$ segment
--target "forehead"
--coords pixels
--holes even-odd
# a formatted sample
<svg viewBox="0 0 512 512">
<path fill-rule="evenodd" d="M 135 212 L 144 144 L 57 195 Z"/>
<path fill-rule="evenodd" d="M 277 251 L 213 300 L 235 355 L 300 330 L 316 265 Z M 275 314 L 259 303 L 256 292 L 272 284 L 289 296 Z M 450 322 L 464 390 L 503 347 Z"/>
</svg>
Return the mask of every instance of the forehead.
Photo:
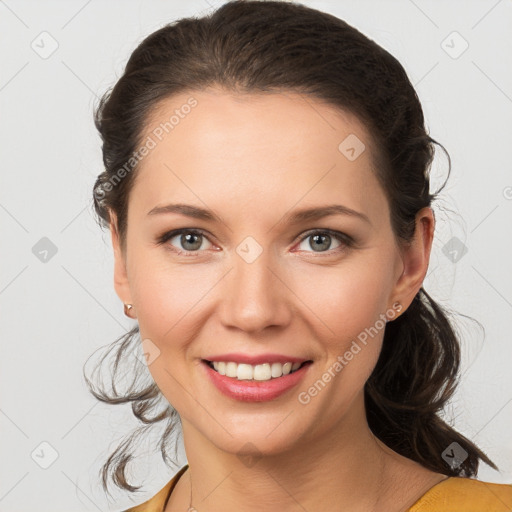
<svg viewBox="0 0 512 512">
<path fill-rule="evenodd" d="M 382 215 L 382 208 L 386 208 L 383 195 L 372 168 L 371 140 L 365 127 L 356 116 L 306 95 L 291 92 L 256 94 L 237 94 L 212 89 L 180 93 L 161 102 L 149 118 L 142 139 L 151 142 L 152 148 L 139 165 L 136 182 L 138 197 L 149 209 L 162 202 L 190 200 L 197 204 L 199 199 L 223 206 L 227 200 L 230 205 L 249 209 L 249 202 L 254 205 L 254 214 L 258 209 L 258 199 L 262 200 L 261 207 L 267 207 L 269 201 L 283 209 L 301 200 L 301 205 L 338 202 L 355 209 L 366 210 L 367 215 Z"/>
<path fill-rule="evenodd" d="M 372 144 L 364 124 L 353 114 L 306 94 L 288 91 L 269 93 L 232 93 L 218 89 L 212 88 L 201 91 L 192 91 L 175 95 L 159 102 L 151 114 L 145 128 L 145 132 L 164 144 L 158 145 L 165 147 L 165 139 L 170 143 L 171 137 L 178 144 L 185 138 L 194 137 L 196 154 L 204 149 L 212 154 L 218 152 L 220 142 L 228 144 L 231 155 L 243 157 L 254 149 L 260 149 L 262 158 L 264 149 L 282 143 L 289 149 L 296 145 L 296 151 L 306 156 L 311 153 L 312 146 L 324 149 L 339 151 L 339 144 L 348 134 L 356 135 L 368 145 Z M 243 146 L 236 143 L 243 140 Z M 151 153 L 158 154 L 158 150 Z"/>
</svg>

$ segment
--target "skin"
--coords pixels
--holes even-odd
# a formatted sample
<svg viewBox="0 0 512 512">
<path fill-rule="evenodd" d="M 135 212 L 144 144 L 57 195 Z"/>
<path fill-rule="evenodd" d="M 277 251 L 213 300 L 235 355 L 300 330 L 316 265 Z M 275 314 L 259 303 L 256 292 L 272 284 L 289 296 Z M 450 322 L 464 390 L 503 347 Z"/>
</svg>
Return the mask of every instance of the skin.
<svg viewBox="0 0 512 512">
<path fill-rule="evenodd" d="M 180 479 L 167 504 L 166 511 L 187 511 L 192 481 L 194 507 L 200 512 L 277 510 L 281 512 L 329 510 L 374 511 L 404 510 L 445 477 L 393 452 L 371 433 L 365 416 L 363 388 L 379 357 L 384 332 L 382 328 L 307 405 L 298 401 L 299 392 L 306 391 L 350 348 L 352 341 L 398 301 L 405 312 L 419 290 L 427 271 L 435 225 L 432 209 L 424 207 L 416 217 L 416 235 L 410 246 L 399 246 L 392 231 L 387 200 L 373 172 L 370 135 L 356 117 L 317 100 L 294 93 L 236 95 L 217 89 L 179 94 L 164 101 L 147 126 L 145 137 L 192 96 L 199 102 L 141 162 L 129 200 L 126 247 L 123 251 L 112 213 L 111 230 L 115 259 L 115 289 L 122 302 L 133 304 L 132 316 L 138 319 L 142 340 L 149 339 L 156 358 L 147 366 L 160 390 L 181 416 L 189 471 Z M 206 379 L 199 362 L 208 355 L 234 351 L 255 354 L 276 352 L 314 360 L 303 382 L 279 398 L 270 402 L 243 403 L 224 396 Z M 284 222 L 284 216 L 295 209 L 340 203 L 368 216 L 370 222 L 339 214 L 294 225 Z M 193 219 L 174 213 L 147 215 L 151 209 L 171 203 L 184 203 L 214 210 L 223 222 Z M 310 231 L 330 228 L 355 238 L 355 244 L 350 247 L 333 237 L 316 251 Z M 178 234 L 161 246 L 155 243 L 161 234 L 178 228 L 203 229 L 206 235 L 187 244 Z M 337 147 L 350 134 L 356 134 L 367 148 L 352 162 Z M 237 254 L 236 247 L 250 235 L 264 251 L 250 264 Z M 236 455 L 249 442 L 258 462 L 248 465 Z M 176 254 L 173 250 L 189 250 L 193 257 Z"/>
</svg>

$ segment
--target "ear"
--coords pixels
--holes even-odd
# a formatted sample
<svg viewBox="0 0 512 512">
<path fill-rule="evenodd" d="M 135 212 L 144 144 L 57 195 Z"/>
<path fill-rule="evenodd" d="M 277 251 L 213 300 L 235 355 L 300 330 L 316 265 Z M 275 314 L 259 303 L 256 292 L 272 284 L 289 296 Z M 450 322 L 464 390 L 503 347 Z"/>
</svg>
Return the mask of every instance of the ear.
<svg viewBox="0 0 512 512">
<path fill-rule="evenodd" d="M 424 207 L 416 214 L 415 229 L 415 234 L 410 244 L 404 245 L 401 249 L 401 257 L 403 265 L 403 271 L 396 283 L 392 293 L 394 298 L 393 302 L 399 301 L 403 307 L 402 313 L 407 309 L 417 294 L 423 283 L 428 267 L 433 240 L 435 227 L 435 217 L 431 207 Z"/>
<path fill-rule="evenodd" d="M 123 253 L 117 225 L 117 216 L 110 210 L 110 228 L 114 257 L 114 287 L 117 294 L 123 303 L 127 304 L 131 304 L 132 302 L 126 267 L 126 259 Z"/>
</svg>

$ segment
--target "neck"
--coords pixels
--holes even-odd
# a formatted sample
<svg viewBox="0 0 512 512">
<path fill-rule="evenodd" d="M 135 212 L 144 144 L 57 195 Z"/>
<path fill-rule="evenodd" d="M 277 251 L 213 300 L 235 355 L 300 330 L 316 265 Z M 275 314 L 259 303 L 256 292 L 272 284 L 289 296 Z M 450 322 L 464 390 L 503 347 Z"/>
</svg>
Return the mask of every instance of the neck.
<svg viewBox="0 0 512 512">
<path fill-rule="evenodd" d="M 192 507 L 201 512 L 211 512 L 221 510 L 228 512 L 274 510 L 278 506 L 280 512 L 290 512 L 300 510 L 350 510 L 356 512 L 383 510 L 382 506 L 387 498 L 384 491 L 395 492 L 390 483 L 390 474 L 397 470 L 397 454 L 380 442 L 369 429 L 364 412 L 364 405 L 361 401 L 361 406 L 352 410 L 349 417 L 344 417 L 342 422 L 323 431 L 315 439 L 301 440 L 290 450 L 276 454 L 265 454 L 255 453 L 253 458 L 219 449 L 189 423 L 182 419 L 185 447 L 189 468 L 172 493 L 166 511 L 179 512 L 188 510 L 192 483 Z"/>
</svg>

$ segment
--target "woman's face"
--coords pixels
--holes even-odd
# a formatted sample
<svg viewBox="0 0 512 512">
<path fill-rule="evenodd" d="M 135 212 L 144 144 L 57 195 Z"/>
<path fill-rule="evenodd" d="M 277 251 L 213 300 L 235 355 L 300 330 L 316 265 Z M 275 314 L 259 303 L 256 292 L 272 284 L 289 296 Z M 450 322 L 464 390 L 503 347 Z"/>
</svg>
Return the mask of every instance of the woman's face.
<svg viewBox="0 0 512 512">
<path fill-rule="evenodd" d="M 114 229 L 116 291 L 124 302 L 133 304 L 151 373 L 160 390 L 180 415 L 184 426 L 220 448 L 236 454 L 248 441 L 262 453 L 278 453 L 315 438 L 362 410 L 363 387 L 377 362 L 384 334 L 384 320 L 395 318 L 394 302 L 400 301 L 405 310 L 419 289 L 427 267 L 431 241 L 420 242 L 407 251 L 398 247 L 391 229 L 389 209 L 385 195 L 373 173 L 368 134 L 355 117 L 336 111 L 328 105 L 299 94 L 233 95 L 214 90 L 181 94 L 165 101 L 152 117 L 142 140 L 146 146 L 129 199 L 126 252 L 121 254 Z M 244 356 L 261 356 L 258 378 L 268 378 L 268 370 L 278 372 L 280 367 L 263 362 L 312 361 L 295 373 L 265 381 L 244 379 L 246 367 L 228 366 L 243 378 L 222 376 L 204 362 L 216 358 L 235 363 Z M 355 214 L 306 215 L 302 212 L 336 205 L 359 213 Z M 198 233 L 168 234 L 179 229 L 193 230 Z M 189 205 L 182 209 L 180 214 L 172 205 Z"/>
</svg>

